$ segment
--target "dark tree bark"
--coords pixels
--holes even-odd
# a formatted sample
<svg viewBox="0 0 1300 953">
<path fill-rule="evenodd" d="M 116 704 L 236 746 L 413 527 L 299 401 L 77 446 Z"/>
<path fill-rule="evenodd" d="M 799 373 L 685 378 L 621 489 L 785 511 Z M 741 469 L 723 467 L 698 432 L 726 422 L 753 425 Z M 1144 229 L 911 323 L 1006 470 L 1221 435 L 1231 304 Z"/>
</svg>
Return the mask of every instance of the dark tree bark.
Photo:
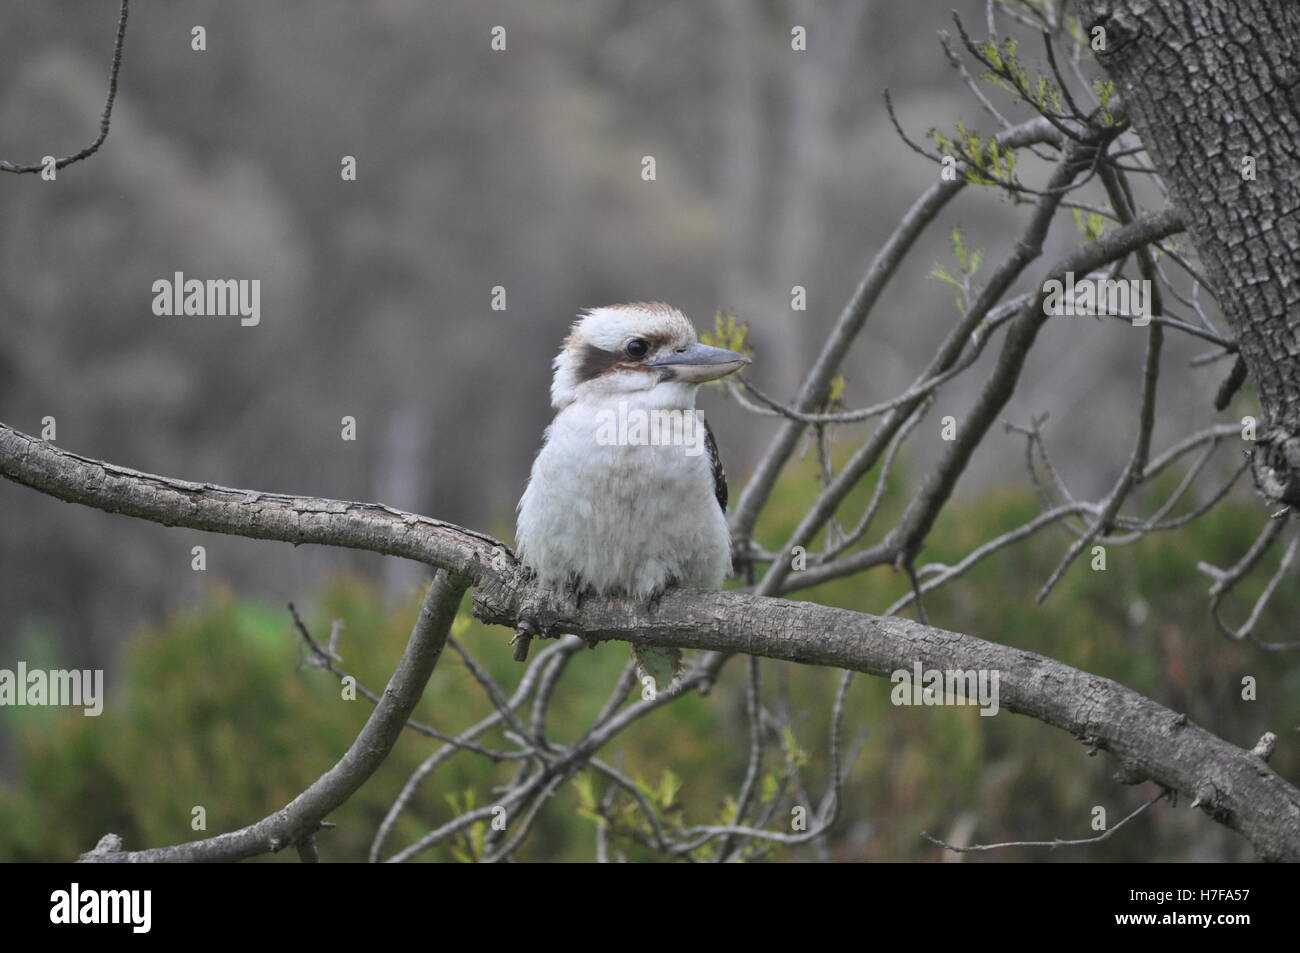
<svg viewBox="0 0 1300 953">
<path fill-rule="evenodd" d="M 1117 87 L 1122 103 L 1179 208 L 1240 347 L 1240 356 L 1258 388 L 1263 414 L 1254 465 L 1257 484 L 1270 500 L 1300 506 L 1300 216 L 1300 2 L 1280 0 L 1080 0 L 1079 9 L 1085 28 L 1104 27 L 1106 48 L 1096 56 Z M 1244 169 L 1251 159 L 1255 167 L 1253 180 Z"/>
</svg>

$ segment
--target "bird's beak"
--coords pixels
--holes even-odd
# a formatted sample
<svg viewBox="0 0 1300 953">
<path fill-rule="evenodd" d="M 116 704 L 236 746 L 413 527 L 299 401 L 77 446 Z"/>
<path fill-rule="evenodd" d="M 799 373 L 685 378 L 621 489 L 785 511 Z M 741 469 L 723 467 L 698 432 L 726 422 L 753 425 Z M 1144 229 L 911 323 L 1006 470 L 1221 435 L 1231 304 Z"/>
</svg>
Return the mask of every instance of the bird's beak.
<svg viewBox="0 0 1300 953">
<path fill-rule="evenodd" d="M 750 358 L 737 352 L 694 342 L 683 350 L 671 353 L 647 364 L 658 369 L 662 380 L 673 380 L 691 383 L 700 383 L 718 379 L 732 373 L 751 362 Z"/>
</svg>

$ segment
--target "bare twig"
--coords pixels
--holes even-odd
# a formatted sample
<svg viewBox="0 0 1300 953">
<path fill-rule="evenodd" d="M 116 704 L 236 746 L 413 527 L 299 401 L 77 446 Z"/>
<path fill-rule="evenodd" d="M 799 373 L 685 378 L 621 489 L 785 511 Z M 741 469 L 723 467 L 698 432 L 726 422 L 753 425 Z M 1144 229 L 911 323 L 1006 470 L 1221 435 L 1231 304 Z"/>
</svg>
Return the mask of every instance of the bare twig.
<svg viewBox="0 0 1300 953">
<path fill-rule="evenodd" d="M 128 0 L 121 0 L 110 72 L 108 92 L 101 114 L 98 135 L 92 143 L 75 154 L 57 159 L 52 165 L 57 170 L 89 157 L 97 152 L 106 139 L 110 128 L 112 111 L 117 91 L 119 74 L 128 15 Z M 21 174 L 42 172 L 49 167 L 44 163 L 26 165 L 16 165 L 6 160 L 0 160 L 0 171 Z"/>
<path fill-rule="evenodd" d="M 950 844 L 922 831 L 921 836 L 931 843 L 944 849 L 960 853 L 984 852 L 1012 847 L 1046 847 L 1052 849 L 1063 847 L 1084 846 L 1103 842 L 1109 839 L 1129 822 L 1161 800 L 1169 796 L 1168 790 L 1162 790 L 1115 825 L 1095 837 L 1069 840 L 1055 839 L 1048 841 L 1024 841 L 979 845 L 961 846 Z"/>
</svg>

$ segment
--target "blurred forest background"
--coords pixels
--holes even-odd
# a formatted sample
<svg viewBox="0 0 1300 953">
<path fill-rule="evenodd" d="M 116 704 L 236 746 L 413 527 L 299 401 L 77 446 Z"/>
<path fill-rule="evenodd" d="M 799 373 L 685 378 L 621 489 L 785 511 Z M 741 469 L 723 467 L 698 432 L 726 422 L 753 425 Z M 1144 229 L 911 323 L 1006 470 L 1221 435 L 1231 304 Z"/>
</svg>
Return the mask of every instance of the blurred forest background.
<svg viewBox="0 0 1300 953">
<path fill-rule="evenodd" d="M 512 538 L 513 510 L 547 421 L 550 360 L 578 309 L 620 301 L 666 299 L 707 328 L 720 307 L 750 323 L 757 385 L 790 397 L 873 254 L 936 171 L 899 141 L 882 108 L 888 87 L 909 130 L 989 126 L 937 44 L 954 5 L 981 36 L 985 3 L 894 0 L 564 0 L 134 2 L 112 131 L 102 152 L 45 183 L 35 176 L 0 178 L 0 419 L 31 434 L 53 415 L 62 447 L 137 469 L 225 485 L 382 502 Z M 189 806 L 209 805 L 211 833 L 250 822 L 288 799 L 338 757 L 367 712 L 342 704 L 328 674 L 301 670 L 285 601 L 299 603 L 320 638 L 342 617 L 347 665 L 378 691 L 408 634 L 424 569 L 377 556 L 195 534 L 76 507 L 0 482 L 0 666 L 106 668 L 108 711 L 98 719 L 45 710 L 0 711 L 0 859 L 70 859 L 112 829 L 136 849 L 189 839 Z M 1300 721 L 1295 665 L 1224 640 L 1210 622 L 1198 559 L 1229 564 L 1250 544 L 1262 515 L 1244 484 L 1206 521 L 1113 553 L 1106 574 L 1078 565 L 1043 608 L 1032 596 L 1066 543 L 1058 530 L 1011 549 L 933 600 L 931 622 L 1044 653 L 1128 684 L 1241 745 Z M 1103 803 L 1116 821 L 1152 792 L 1122 788 L 1066 735 L 1026 719 L 890 707 L 887 682 L 860 677 L 851 693 L 849 729 L 870 728 L 831 844 L 772 857 L 937 859 L 918 831 L 988 840 L 1088 836 L 1089 807 Z M 95 135 L 118 4 L 10 1 L 0 42 L 0 157 L 23 163 L 75 151 Z M 1017 424 L 1050 412 L 1045 434 L 1073 491 L 1087 497 L 1105 489 L 1129 452 L 1141 354 L 1124 325 L 1077 318 L 1047 325 L 1006 415 Z M 934 263 L 951 261 L 950 225 L 991 256 L 1006 249 L 1024 212 L 988 189 L 968 188 L 898 273 L 847 366 L 845 403 L 857 407 L 902 391 L 954 317 L 952 289 L 928 276 Z M 622 738 L 628 762 L 653 790 L 678 777 L 683 809 L 699 823 L 716 817 L 745 767 L 734 729 L 744 716 L 738 670 L 710 697 L 673 704 Z M 922 560 L 953 558 L 1035 512 L 1020 436 L 995 432 L 981 449 Z M 1006 852 L 995 859 L 1249 859 L 1246 842 L 1195 813 L 1160 805 L 1124 835 L 1083 853 Z M 154 317 L 152 283 L 179 270 L 189 277 L 262 279 L 262 323 Z M 1167 343 L 1155 448 L 1218 420 L 1211 400 L 1224 366 L 1186 367 L 1203 348 L 1175 334 Z M 390 763 L 340 814 L 323 852 L 356 858 L 426 741 L 407 736 Z M 736 487 L 773 431 L 712 389 L 702 397 Z M 818 771 L 835 672 L 785 668 L 802 747 Z M 484 702 L 463 668 L 445 656 L 417 716 L 451 729 L 476 719 Z M 559 712 L 590 718 L 626 657 L 611 647 L 584 655 L 566 679 Z M 531 859 L 590 858 L 590 827 L 576 802 L 549 807 Z M 811 498 L 816 477 L 807 461 L 784 482 L 759 535 L 773 546 Z M 877 573 L 803 595 L 878 612 L 902 591 Z M 464 636 L 509 685 L 508 633 L 471 624 Z M 437 783 L 439 797 L 486 791 L 492 769 L 467 759 Z M 1261 637 L 1286 637 L 1300 606 L 1292 587 L 1270 606 Z M 957 413 L 981 381 L 995 349 L 943 395 Z M 937 432 L 915 444 L 895 482 L 921 471 L 941 445 Z M 1049 261 L 1081 240 L 1064 215 L 1044 249 Z M 407 838 L 447 815 L 447 802 L 406 815 Z M 1261 702 L 1240 701 L 1241 675 L 1258 676 Z M 1284 743 L 1273 767 L 1294 779 L 1298 760 Z M 791 25 L 807 27 L 808 51 L 790 50 Z M 190 548 L 207 546 L 207 572 L 192 572 Z M 193 25 L 207 27 L 207 52 L 190 50 Z M 807 287 L 807 311 L 790 310 L 793 285 Z M 357 441 L 340 440 L 342 416 L 357 418 Z M 507 51 L 490 50 L 490 30 L 507 27 Z M 345 155 L 357 157 L 358 181 L 340 180 Z M 491 310 L 493 287 L 507 288 L 507 310 Z M 656 157 L 657 180 L 641 180 L 644 155 Z"/>
</svg>

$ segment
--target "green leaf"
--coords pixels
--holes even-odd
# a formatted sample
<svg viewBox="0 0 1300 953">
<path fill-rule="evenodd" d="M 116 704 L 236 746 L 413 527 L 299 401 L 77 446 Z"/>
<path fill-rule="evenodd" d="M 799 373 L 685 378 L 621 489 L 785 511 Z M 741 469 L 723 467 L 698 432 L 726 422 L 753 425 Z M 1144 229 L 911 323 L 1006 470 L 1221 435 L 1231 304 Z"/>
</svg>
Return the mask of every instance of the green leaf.
<svg viewBox="0 0 1300 953">
<path fill-rule="evenodd" d="M 960 289 L 963 287 L 960 281 L 952 276 L 942 264 L 936 264 L 931 268 L 930 277 L 935 278 Z"/>
<path fill-rule="evenodd" d="M 596 805 L 596 799 L 593 781 L 589 774 L 581 774 L 571 783 L 578 797 L 580 808 L 594 814 L 594 809 Z"/>
<path fill-rule="evenodd" d="M 715 314 L 714 330 L 710 332 L 706 331 L 700 335 L 701 342 L 707 345 L 724 348 L 749 356 L 754 353 L 747 343 L 748 323 L 738 322 L 734 313 L 720 309 Z"/>
<path fill-rule="evenodd" d="M 847 381 L 842 373 L 833 378 L 831 382 L 827 398 L 827 404 L 830 406 L 836 405 L 840 400 L 843 395 Z"/>
<path fill-rule="evenodd" d="M 661 807 L 665 810 L 672 807 L 682 786 L 682 780 L 670 769 L 665 769 L 661 780 L 657 799 Z"/>
</svg>

